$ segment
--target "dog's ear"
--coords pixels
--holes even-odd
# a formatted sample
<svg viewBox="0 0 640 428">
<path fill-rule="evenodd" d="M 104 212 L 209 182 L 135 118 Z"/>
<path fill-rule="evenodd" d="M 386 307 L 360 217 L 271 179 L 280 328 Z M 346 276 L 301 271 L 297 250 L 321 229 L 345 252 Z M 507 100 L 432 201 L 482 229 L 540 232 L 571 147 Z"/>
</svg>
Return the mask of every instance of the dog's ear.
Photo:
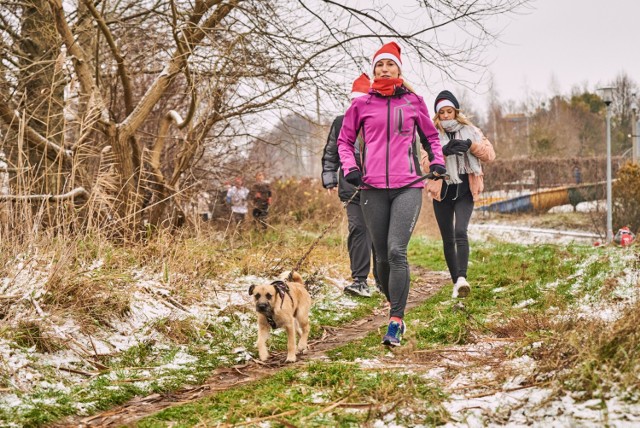
<svg viewBox="0 0 640 428">
<path fill-rule="evenodd" d="M 255 284 L 251 284 L 251 286 L 249 288 L 248 293 L 249 295 L 253 295 L 253 292 L 256 286 Z"/>
</svg>

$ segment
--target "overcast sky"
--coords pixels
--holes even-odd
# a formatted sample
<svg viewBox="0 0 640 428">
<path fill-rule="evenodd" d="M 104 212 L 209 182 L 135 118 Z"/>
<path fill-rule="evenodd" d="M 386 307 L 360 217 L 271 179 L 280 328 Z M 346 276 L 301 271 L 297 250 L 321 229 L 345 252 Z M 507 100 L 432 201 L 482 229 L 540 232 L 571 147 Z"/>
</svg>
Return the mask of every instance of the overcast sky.
<svg viewBox="0 0 640 428">
<path fill-rule="evenodd" d="M 489 70 L 493 75 L 496 88 L 500 99 L 520 101 L 530 96 L 555 93 L 569 94 L 572 87 L 578 86 L 592 89 L 614 80 L 617 75 L 624 71 L 635 83 L 640 83 L 640 0 L 536 0 L 531 2 L 531 9 L 523 14 L 506 18 L 504 22 L 506 26 L 500 38 L 501 42 L 495 47 L 487 51 L 488 58 L 495 59 Z M 477 108 L 483 110 L 486 106 L 486 95 L 477 95 Z M 488 84 L 477 88 L 477 92 L 487 92 Z M 452 86 L 455 82 L 443 80 L 441 85 Z"/>
</svg>

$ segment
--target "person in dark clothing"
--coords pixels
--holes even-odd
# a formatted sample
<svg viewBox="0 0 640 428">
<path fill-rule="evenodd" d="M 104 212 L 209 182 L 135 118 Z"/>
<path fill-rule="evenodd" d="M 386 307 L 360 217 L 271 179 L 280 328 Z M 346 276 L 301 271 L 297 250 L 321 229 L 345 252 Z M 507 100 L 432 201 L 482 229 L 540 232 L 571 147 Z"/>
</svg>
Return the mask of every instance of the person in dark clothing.
<svg viewBox="0 0 640 428">
<path fill-rule="evenodd" d="M 332 124 L 323 153 L 322 162 L 323 167 L 322 176 L 323 187 L 332 191 L 337 187 L 340 200 L 346 205 L 348 224 L 348 238 L 347 243 L 350 261 L 351 274 L 353 283 L 345 287 L 344 293 L 367 297 L 371 297 L 371 292 L 367 282 L 367 278 L 371 269 L 372 253 L 373 249 L 371 239 L 367 230 L 360 204 L 360 197 L 358 189 L 344 179 L 344 174 L 340 167 L 340 161 L 337 148 L 337 139 L 341 129 L 344 115 L 340 115 L 335 118 Z M 369 91 L 370 82 L 368 75 L 364 74 L 353 82 L 351 99 L 364 95 Z M 373 274 L 378 287 L 376 266 L 374 253 L 373 258 Z"/>
<path fill-rule="evenodd" d="M 272 193 L 270 185 L 265 179 L 265 174 L 259 171 L 256 175 L 256 180 L 250 191 L 250 200 L 253 208 L 252 211 L 252 215 L 256 224 L 266 230 L 267 224 L 266 220 L 267 220 L 269 208 L 272 200 Z"/>
</svg>

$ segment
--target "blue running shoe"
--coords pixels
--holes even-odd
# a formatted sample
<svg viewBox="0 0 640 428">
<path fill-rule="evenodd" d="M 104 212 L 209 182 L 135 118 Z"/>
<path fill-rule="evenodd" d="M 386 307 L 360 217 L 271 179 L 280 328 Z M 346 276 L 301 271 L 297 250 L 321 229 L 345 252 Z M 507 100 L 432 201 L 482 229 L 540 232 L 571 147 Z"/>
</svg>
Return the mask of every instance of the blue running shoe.
<svg viewBox="0 0 640 428">
<path fill-rule="evenodd" d="M 401 339 L 406 330 L 404 322 L 391 321 L 388 326 L 387 332 L 385 336 L 383 337 L 382 344 L 390 346 L 400 346 Z"/>
</svg>

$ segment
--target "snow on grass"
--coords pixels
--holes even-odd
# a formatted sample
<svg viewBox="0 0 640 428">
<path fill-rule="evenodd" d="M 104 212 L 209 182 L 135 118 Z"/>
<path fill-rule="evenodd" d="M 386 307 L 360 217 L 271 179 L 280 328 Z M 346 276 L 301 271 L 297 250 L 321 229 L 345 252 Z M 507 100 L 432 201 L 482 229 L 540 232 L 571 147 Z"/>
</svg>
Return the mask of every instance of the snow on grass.
<svg viewBox="0 0 640 428">
<path fill-rule="evenodd" d="M 252 297 L 247 293 L 251 284 L 269 283 L 276 279 L 249 275 L 219 281 L 205 280 L 201 290 L 201 298 L 192 304 L 178 303 L 170 284 L 162 274 L 138 268 L 130 270 L 129 306 L 125 314 L 93 327 L 90 334 L 83 330 L 73 317 L 48 312 L 48 306 L 39 303 L 45 294 L 45 287 L 51 271 L 51 263 L 31 257 L 22 256 L 13 263 L 8 276 L 0 279 L 0 294 L 17 296 L 18 301 L 2 322 L 6 326 L 14 325 L 22 319 L 37 322 L 46 336 L 65 345 L 60 351 L 46 353 L 38 352 L 35 347 L 26 348 L 18 346 L 8 338 L 0 338 L 0 378 L 7 387 L 0 395 L 0 414 L 25 414 L 38 405 L 56 406 L 55 399 L 33 399 L 46 391 L 59 393 L 59 397 L 77 395 L 72 388 L 89 388 L 100 394 L 95 387 L 103 379 L 116 383 L 98 387 L 114 391 L 131 386 L 141 391 L 149 390 L 152 382 L 160 385 L 179 375 L 183 382 L 196 382 L 196 377 L 187 373 L 199 363 L 189 346 L 175 344 L 155 326 L 167 320 L 192 320 L 199 325 L 203 343 L 211 336 L 207 326 L 215 330 L 217 325 L 232 323 L 240 325 L 230 331 L 241 345 L 255 336 L 255 318 Z M 150 345 L 152 354 L 170 353 L 144 370 L 123 368 L 101 373 L 91 360 L 96 356 L 119 357 L 135 347 L 144 347 Z M 359 304 L 344 295 L 341 289 L 348 284 L 342 279 L 326 278 L 327 286 L 321 288 L 315 297 L 320 309 L 325 308 L 336 319 Z M 244 362 L 255 357 L 243 345 L 232 351 L 226 343 L 219 346 L 208 343 L 200 348 L 221 364 L 235 364 Z M 86 393 L 83 401 L 72 404 L 81 415 L 94 410 L 95 397 Z M 99 275 L 105 264 L 101 259 L 82 267 L 85 275 Z M 117 383 L 126 379 L 126 385 Z M 283 333 L 276 329 L 275 335 Z"/>
<path fill-rule="evenodd" d="M 630 397 L 626 391 L 609 393 L 607 398 L 583 401 L 576 393 L 557 396 L 555 391 L 542 385 L 528 385 L 524 383 L 535 374 L 536 362 L 526 355 L 505 362 L 498 367 L 474 368 L 470 371 L 462 371 L 445 389 L 450 395 L 444 406 L 452 417 L 445 427 L 469 426 L 474 427 L 513 426 L 634 426 L 640 423 L 640 405 L 637 397 Z M 568 281 L 571 285 L 570 292 L 580 298 L 568 309 L 557 317 L 598 319 L 609 323 L 617 320 L 625 308 L 637 301 L 640 288 L 640 275 L 637 252 L 625 248 L 613 247 L 597 248 L 581 262 L 574 274 L 567 278 L 560 278 L 552 283 L 540 285 L 542 289 L 555 289 Z M 492 389 L 483 393 L 472 390 L 461 393 L 456 391 L 456 387 L 471 385 L 484 386 L 506 369 L 514 373 Z M 516 305 L 520 307 L 528 306 L 531 302 L 527 301 Z M 465 346 L 471 350 L 474 345 Z M 601 265 L 601 269 L 592 268 Z"/>
</svg>

